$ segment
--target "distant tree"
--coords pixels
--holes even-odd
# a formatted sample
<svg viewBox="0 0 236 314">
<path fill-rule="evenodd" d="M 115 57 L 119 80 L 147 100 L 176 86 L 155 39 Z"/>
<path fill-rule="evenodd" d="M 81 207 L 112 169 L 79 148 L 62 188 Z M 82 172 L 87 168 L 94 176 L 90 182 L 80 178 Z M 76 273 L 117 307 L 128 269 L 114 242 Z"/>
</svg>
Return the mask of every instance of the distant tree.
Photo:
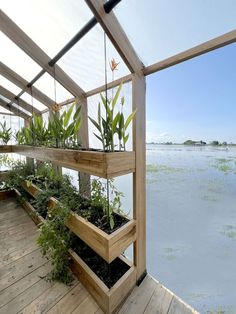
<svg viewBox="0 0 236 314">
<path fill-rule="evenodd" d="M 215 146 L 219 145 L 219 141 L 213 141 L 212 140 L 211 145 Z"/>
<path fill-rule="evenodd" d="M 194 145 L 196 142 L 192 140 L 188 140 L 183 143 L 185 145 Z"/>
<path fill-rule="evenodd" d="M 227 146 L 227 142 L 225 140 L 222 144 L 223 146 Z"/>
</svg>

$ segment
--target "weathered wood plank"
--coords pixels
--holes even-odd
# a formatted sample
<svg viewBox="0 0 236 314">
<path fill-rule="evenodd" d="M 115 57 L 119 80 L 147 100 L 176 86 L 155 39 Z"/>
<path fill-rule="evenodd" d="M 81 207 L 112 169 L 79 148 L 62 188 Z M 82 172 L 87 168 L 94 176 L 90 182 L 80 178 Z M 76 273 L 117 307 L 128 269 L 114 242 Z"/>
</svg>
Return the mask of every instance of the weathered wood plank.
<svg viewBox="0 0 236 314">
<path fill-rule="evenodd" d="M 87 290 L 83 287 L 81 283 L 77 283 L 77 285 L 70 291 L 54 306 L 46 313 L 49 314 L 53 314 L 70 313 L 74 311 L 86 298 L 88 294 Z"/>
<path fill-rule="evenodd" d="M 71 313 L 74 314 L 83 314 L 87 313 L 91 314 L 96 313 L 99 307 L 98 305 L 93 298 L 89 295 L 82 301 L 82 303 Z"/>
</svg>

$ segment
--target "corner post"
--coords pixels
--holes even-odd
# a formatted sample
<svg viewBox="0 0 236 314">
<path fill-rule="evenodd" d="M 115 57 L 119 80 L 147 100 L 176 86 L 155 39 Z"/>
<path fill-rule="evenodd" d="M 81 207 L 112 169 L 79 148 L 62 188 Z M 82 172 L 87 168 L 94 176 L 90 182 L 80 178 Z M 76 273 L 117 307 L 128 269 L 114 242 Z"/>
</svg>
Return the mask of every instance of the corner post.
<svg viewBox="0 0 236 314">
<path fill-rule="evenodd" d="M 137 269 L 137 284 L 146 274 L 146 167 L 146 105 L 145 101 L 146 95 L 146 83 L 145 78 L 143 75 L 135 73 L 136 74 L 132 74 L 132 104 L 133 110 L 138 110 L 133 121 L 133 148 L 135 152 L 136 160 L 136 170 L 133 176 L 133 214 L 137 224 L 137 239 L 134 245 L 134 263 Z"/>
</svg>

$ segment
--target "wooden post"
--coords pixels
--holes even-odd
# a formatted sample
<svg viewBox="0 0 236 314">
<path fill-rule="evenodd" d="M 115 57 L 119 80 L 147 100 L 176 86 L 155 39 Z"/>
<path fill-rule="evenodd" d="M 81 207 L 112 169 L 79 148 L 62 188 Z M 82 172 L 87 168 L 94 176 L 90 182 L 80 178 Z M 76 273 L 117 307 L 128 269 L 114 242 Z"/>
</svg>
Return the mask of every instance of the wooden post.
<svg viewBox="0 0 236 314">
<path fill-rule="evenodd" d="M 145 102 L 146 90 L 146 86 L 145 77 L 137 74 L 132 74 L 132 98 L 133 110 L 138 109 L 133 122 L 133 148 L 136 153 L 136 171 L 133 175 L 133 215 L 137 222 L 137 239 L 134 245 L 134 263 L 137 268 L 137 284 L 146 274 L 146 168 L 146 113 Z"/>
<path fill-rule="evenodd" d="M 78 137 L 80 141 L 83 148 L 89 148 L 89 143 L 88 122 L 88 113 L 87 102 L 87 98 L 82 97 L 78 98 L 77 96 L 76 101 L 76 107 L 77 109 L 80 104 L 81 106 L 81 111 L 82 123 L 81 127 L 79 131 Z M 90 197 L 91 193 L 90 184 L 90 175 L 80 172 L 78 173 L 79 177 L 79 188 L 81 193 L 85 196 Z"/>
</svg>

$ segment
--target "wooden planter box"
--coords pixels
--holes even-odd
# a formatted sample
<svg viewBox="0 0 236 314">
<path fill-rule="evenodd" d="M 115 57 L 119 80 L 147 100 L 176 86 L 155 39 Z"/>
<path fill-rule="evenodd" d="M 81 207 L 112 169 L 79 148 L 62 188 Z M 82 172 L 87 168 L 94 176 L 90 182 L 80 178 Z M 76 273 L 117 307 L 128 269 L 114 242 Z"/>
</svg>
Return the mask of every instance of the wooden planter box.
<svg viewBox="0 0 236 314">
<path fill-rule="evenodd" d="M 109 235 L 85 219 L 81 217 L 77 214 L 72 211 L 67 224 L 69 229 L 85 242 L 89 246 L 98 254 L 105 260 L 110 263 L 117 257 L 124 252 L 126 248 L 136 240 L 136 221 L 132 219 L 123 226 Z M 25 181 L 21 184 L 27 192 L 32 196 L 36 198 L 41 191 L 38 187 L 33 184 L 28 187 Z M 49 201 L 48 207 L 54 207 L 58 201 L 52 197 Z"/>
<path fill-rule="evenodd" d="M 101 280 L 87 265 L 74 251 L 70 250 L 71 262 L 71 268 L 73 272 L 90 293 L 94 298 L 105 313 L 113 313 L 121 303 L 122 303 L 132 290 L 136 283 L 136 268 L 130 264 L 128 260 L 122 256 L 118 257 L 130 266 L 130 268 L 116 283 L 113 287 L 109 289 Z"/>
<path fill-rule="evenodd" d="M 135 152 L 107 152 L 107 153 L 100 151 L 87 151 L 66 149 L 54 148 L 49 148 L 29 146 L 21 145 L 12 145 L 12 152 L 16 153 L 43 161 L 50 161 L 59 166 L 83 172 L 88 174 L 97 176 L 109 179 L 118 176 L 134 172 L 135 170 Z"/>
<path fill-rule="evenodd" d="M 8 198 L 13 197 L 15 196 L 15 192 L 12 190 L 1 190 L 0 193 L 0 200 L 3 200 Z"/>
<path fill-rule="evenodd" d="M 2 181 L 6 179 L 8 174 L 8 171 L 0 171 L 0 181 Z"/>
<path fill-rule="evenodd" d="M 88 266 L 74 251 L 70 249 L 69 254 L 71 259 L 70 266 L 72 270 L 75 275 L 85 287 L 94 298 L 105 313 L 113 313 L 124 301 L 132 290 L 136 283 L 136 268 L 123 256 L 118 257 L 130 267 L 128 271 L 117 281 L 113 287 L 109 289 L 102 281 Z M 26 201 L 21 204 L 37 226 L 45 221 L 43 217 L 39 216 L 33 206 Z M 9 195 L 14 196 L 21 197 L 21 194 L 16 190 L 12 191 L 0 191 L 0 197 L 5 198 L 9 197 Z"/>
<path fill-rule="evenodd" d="M 12 151 L 12 146 L 10 145 L 0 145 L 0 153 L 11 153 Z"/>
</svg>

